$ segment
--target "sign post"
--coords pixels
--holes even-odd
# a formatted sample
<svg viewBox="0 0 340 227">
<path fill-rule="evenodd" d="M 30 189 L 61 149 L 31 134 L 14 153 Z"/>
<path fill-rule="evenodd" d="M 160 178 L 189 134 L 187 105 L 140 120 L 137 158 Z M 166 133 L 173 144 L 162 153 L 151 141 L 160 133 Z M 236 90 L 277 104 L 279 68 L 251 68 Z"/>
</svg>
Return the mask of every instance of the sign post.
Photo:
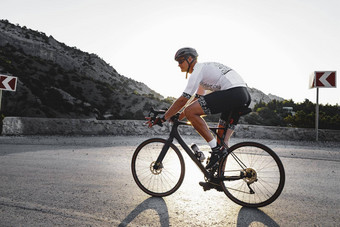
<svg viewBox="0 0 340 227">
<path fill-rule="evenodd" d="M 9 76 L 0 74 L 0 112 L 1 110 L 2 91 L 4 90 L 9 91 L 16 91 L 17 81 L 17 77 Z"/>
<path fill-rule="evenodd" d="M 318 140 L 318 136 L 319 120 L 319 87 L 317 87 L 316 90 L 316 108 L 315 123 L 316 139 L 317 142 Z"/>
<path fill-rule="evenodd" d="M 2 94 L 2 90 L 0 88 L 0 114 L 1 112 L 1 106 Z"/>
<path fill-rule="evenodd" d="M 310 87 L 312 88 L 316 88 L 316 106 L 315 123 L 316 137 L 316 141 L 318 141 L 318 137 L 319 117 L 319 88 L 336 88 L 336 71 L 315 71 L 311 79 L 312 82 Z"/>
</svg>

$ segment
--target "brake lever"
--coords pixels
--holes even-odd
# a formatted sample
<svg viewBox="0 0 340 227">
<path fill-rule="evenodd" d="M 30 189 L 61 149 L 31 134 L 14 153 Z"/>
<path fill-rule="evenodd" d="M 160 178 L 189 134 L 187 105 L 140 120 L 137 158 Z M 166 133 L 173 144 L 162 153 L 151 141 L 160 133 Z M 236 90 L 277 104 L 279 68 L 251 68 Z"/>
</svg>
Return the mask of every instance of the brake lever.
<svg viewBox="0 0 340 227">
<path fill-rule="evenodd" d="M 176 113 L 175 115 L 170 118 L 172 122 L 173 121 L 174 122 L 179 120 L 180 113 Z"/>
</svg>

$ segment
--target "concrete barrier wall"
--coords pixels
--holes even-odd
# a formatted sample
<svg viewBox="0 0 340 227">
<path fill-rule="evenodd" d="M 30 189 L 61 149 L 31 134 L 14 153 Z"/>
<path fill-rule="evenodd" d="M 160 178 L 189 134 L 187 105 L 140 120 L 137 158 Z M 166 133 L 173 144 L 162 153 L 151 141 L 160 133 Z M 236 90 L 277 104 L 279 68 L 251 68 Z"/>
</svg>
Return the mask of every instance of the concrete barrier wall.
<svg viewBox="0 0 340 227">
<path fill-rule="evenodd" d="M 146 121 L 140 120 L 104 120 L 86 119 L 34 118 L 12 117 L 6 117 L 3 121 L 2 135 L 165 135 L 169 134 L 171 125 L 167 123 L 162 127 L 156 126 L 150 129 L 142 124 Z M 315 129 L 309 129 L 265 126 L 247 125 L 243 125 L 239 124 L 235 130 L 234 137 L 239 138 L 265 139 L 286 140 L 315 140 Z M 319 130 L 319 140 L 324 141 L 340 141 L 340 130 Z M 182 135 L 197 135 L 196 131 L 191 126 L 182 126 L 178 128 Z M 215 127 L 214 123 L 208 124 Z"/>
</svg>

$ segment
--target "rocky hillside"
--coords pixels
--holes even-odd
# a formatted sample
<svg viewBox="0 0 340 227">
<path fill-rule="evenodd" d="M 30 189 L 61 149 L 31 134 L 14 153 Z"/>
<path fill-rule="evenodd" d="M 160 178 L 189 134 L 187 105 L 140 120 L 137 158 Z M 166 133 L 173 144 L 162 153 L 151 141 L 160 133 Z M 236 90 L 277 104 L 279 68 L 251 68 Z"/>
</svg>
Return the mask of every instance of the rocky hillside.
<svg viewBox="0 0 340 227">
<path fill-rule="evenodd" d="M 261 91 L 257 89 L 253 88 L 248 88 L 248 90 L 251 96 L 252 100 L 250 107 L 253 108 L 255 104 L 255 103 L 259 103 L 261 101 L 265 103 L 267 103 L 273 100 L 284 101 L 284 99 L 282 98 L 271 94 L 267 95 Z"/>
<path fill-rule="evenodd" d="M 59 118 L 87 118 L 92 117 L 114 119 L 142 119 L 144 115 L 152 106 L 162 108 L 169 107 L 174 98 L 164 98 L 158 93 L 150 89 L 144 84 L 121 75 L 111 66 L 95 54 L 86 53 L 74 47 L 70 47 L 41 32 L 14 25 L 5 20 L 0 20 L 0 73 L 18 77 L 17 92 L 3 92 L 2 105 L 2 111 L 5 116 L 17 116 Z M 268 103 L 272 98 L 279 99 L 280 98 L 266 95 L 257 89 L 249 89 L 252 96 L 252 106 L 261 100 Z"/>
<path fill-rule="evenodd" d="M 106 115 L 112 118 L 141 118 L 144 110 L 148 109 L 152 106 L 164 106 L 165 104 L 162 96 L 149 88 L 144 84 L 120 75 L 115 69 L 96 55 L 87 53 L 59 42 L 51 36 L 47 37 L 44 33 L 11 24 L 7 21 L 0 21 L 0 73 L 18 77 L 17 92 L 3 92 L 2 110 L 6 116 L 56 117 L 72 117 L 83 118 L 101 115 Z"/>
</svg>

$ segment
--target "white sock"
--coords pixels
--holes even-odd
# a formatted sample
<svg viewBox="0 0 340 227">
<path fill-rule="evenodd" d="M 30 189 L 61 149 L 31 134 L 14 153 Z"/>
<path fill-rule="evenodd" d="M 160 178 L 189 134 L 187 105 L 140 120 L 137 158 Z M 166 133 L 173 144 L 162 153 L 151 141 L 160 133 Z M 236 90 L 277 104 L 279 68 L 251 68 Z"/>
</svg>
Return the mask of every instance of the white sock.
<svg viewBox="0 0 340 227">
<path fill-rule="evenodd" d="M 214 138 L 209 142 L 208 143 L 211 148 L 215 148 L 217 146 L 217 142 L 215 138 Z"/>
</svg>

